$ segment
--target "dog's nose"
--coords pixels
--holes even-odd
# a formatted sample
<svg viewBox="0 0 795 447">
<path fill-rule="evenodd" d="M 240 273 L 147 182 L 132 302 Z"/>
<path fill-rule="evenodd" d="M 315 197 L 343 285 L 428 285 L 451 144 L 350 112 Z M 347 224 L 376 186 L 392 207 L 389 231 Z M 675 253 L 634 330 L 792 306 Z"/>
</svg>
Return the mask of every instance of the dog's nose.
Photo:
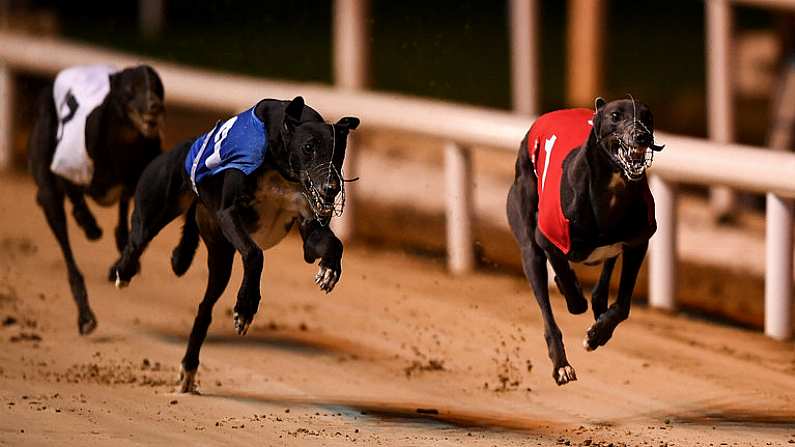
<svg viewBox="0 0 795 447">
<path fill-rule="evenodd" d="M 636 134 L 635 139 L 637 145 L 649 147 L 652 144 L 653 140 L 651 135 L 647 133 L 643 132 L 642 133 Z"/>
<path fill-rule="evenodd" d="M 330 198 L 336 196 L 338 188 L 336 184 L 334 183 L 328 183 L 323 186 L 323 192 L 325 196 Z"/>
</svg>

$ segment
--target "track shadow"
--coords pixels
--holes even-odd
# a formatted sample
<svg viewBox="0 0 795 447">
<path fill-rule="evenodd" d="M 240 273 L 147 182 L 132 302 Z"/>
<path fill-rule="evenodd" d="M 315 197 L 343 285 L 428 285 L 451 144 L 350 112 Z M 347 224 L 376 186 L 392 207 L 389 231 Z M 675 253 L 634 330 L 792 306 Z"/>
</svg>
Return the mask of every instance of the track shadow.
<svg viewBox="0 0 795 447">
<path fill-rule="evenodd" d="M 607 424 L 622 424 L 643 419 L 649 419 L 661 422 L 665 421 L 677 424 L 711 427 L 736 427 L 752 429 L 778 429 L 795 430 L 795 410 L 790 405 L 787 409 L 775 408 L 765 408 L 761 404 L 763 397 L 752 395 L 736 395 L 720 399 L 707 399 L 683 404 L 677 408 L 667 410 L 639 413 L 631 417 L 617 418 L 603 422 Z M 597 424 L 600 422 L 590 421 Z"/>
<path fill-rule="evenodd" d="M 377 419 L 381 423 L 400 425 L 413 424 L 429 428 L 443 429 L 460 428 L 474 430 L 511 431 L 541 435 L 559 434 L 563 428 L 574 428 L 547 420 L 524 417 L 515 413 L 503 412 L 492 412 L 429 402 L 403 401 L 381 401 L 361 399 L 352 399 L 333 397 L 302 397 L 273 395 L 235 391 L 231 391 L 222 395 L 205 395 L 212 398 L 230 399 L 250 403 L 263 403 L 279 406 L 305 406 L 315 408 L 323 408 L 334 413 L 340 413 L 347 417 L 360 419 L 365 418 Z"/>
<path fill-rule="evenodd" d="M 273 330 L 262 328 L 258 328 L 243 337 L 233 332 L 212 332 L 207 335 L 204 345 L 212 345 L 247 346 L 284 351 L 306 356 L 338 356 L 342 355 L 357 358 L 374 358 L 380 354 L 347 339 L 336 337 L 330 334 L 313 331 L 285 329 Z M 148 332 L 156 338 L 167 343 L 184 345 L 187 341 L 188 331 L 177 331 L 171 328 L 159 327 L 147 327 Z"/>
<path fill-rule="evenodd" d="M 790 413 L 786 414 L 775 411 L 765 412 L 742 410 L 725 410 L 723 411 L 707 410 L 700 414 L 674 415 L 672 417 L 673 421 L 688 424 L 710 426 L 718 426 L 716 425 L 761 428 L 772 428 L 795 429 L 795 414 Z"/>
</svg>

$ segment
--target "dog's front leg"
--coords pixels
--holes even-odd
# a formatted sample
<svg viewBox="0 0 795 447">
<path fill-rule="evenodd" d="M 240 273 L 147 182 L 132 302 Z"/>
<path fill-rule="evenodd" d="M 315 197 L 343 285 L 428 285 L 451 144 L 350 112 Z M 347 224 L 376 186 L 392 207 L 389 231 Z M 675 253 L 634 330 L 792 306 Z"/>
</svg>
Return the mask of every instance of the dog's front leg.
<svg viewBox="0 0 795 447">
<path fill-rule="evenodd" d="M 617 256 L 615 257 L 606 259 L 603 265 L 599 280 L 593 287 L 591 295 L 592 308 L 595 320 L 598 320 L 601 315 L 607 311 L 607 305 L 610 288 L 610 282 L 617 258 Z"/>
<path fill-rule="evenodd" d="M 648 241 L 636 246 L 627 246 L 623 252 L 622 268 L 617 299 L 606 312 L 602 313 L 594 324 L 588 330 L 583 344 L 587 351 L 591 351 L 607 343 L 619 323 L 627 319 L 630 313 L 631 299 L 639 271 L 647 250 Z"/>
<path fill-rule="evenodd" d="M 327 293 L 331 292 L 341 277 L 341 262 L 343 251 L 343 244 L 335 235 L 328 225 L 322 225 L 316 220 L 306 220 L 301 223 L 300 232 L 303 240 L 304 258 L 307 263 L 313 263 L 320 257 L 319 270 L 315 277 L 315 281 L 322 290 Z"/>
<path fill-rule="evenodd" d="M 123 252 L 129 237 L 129 204 L 131 197 L 130 193 L 126 188 L 122 193 L 119 201 L 118 216 L 118 222 L 115 231 L 115 240 L 116 246 L 120 254 Z"/>
<path fill-rule="evenodd" d="M 234 311 L 235 327 L 239 335 L 245 335 L 259 306 L 260 298 L 260 280 L 264 259 L 263 252 L 251 238 L 244 226 L 240 217 L 240 207 L 242 207 L 245 176 L 241 171 L 234 169 L 228 169 L 224 174 L 221 203 L 221 207 L 216 214 L 221 231 L 226 238 L 242 256 L 244 272 Z"/>
<path fill-rule="evenodd" d="M 569 312 L 576 315 L 586 312 L 588 308 L 588 304 L 583 294 L 582 288 L 577 278 L 575 273 L 570 266 L 568 261 L 562 253 L 548 252 L 548 258 L 555 272 L 555 282 L 559 290 L 564 297 L 566 301 Z"/>
</svg>

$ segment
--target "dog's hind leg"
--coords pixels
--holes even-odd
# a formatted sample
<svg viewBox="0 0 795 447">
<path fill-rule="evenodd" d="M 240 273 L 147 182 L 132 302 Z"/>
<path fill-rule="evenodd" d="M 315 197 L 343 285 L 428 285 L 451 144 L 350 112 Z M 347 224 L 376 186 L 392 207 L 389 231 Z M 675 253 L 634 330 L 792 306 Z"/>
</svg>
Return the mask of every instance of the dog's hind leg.
<svg viewBox="0 0 795 447">
<path fill-rule="evenodd" d="M 619 323 L 627 319 L 629 315 L 632 295 L 640 268 L 647 250 L 648 243 L 646 242 L 641 245 L 633 247 L 628 246 L 624 249 L 618 295 L 615 303 L 608 308 L 588 330 L 584 344 L 586 350 L 593 350 L 607 343 Z"/>
<path fill-rule="evenodd" d="M 50 167 L 56 143 L 57 116 L 52 98 L 52 88 L 48 87 L 41 94 L 38 101 L 38 115 L 31 130 L 28 151 L 30 170 L 38 188 L 37 193 L 37 201 L 44 211 L 46 219 L 61 248 L 67 268 L 71 291 L 78 308 L 78 331 L 84 335 L 93 331 L 97 324 L 96 319 L 88 303 L 87 294 L 83 277 L 76 264 L 71 248 L 68 237 L 66 216 L 64 204 L 65 196 L 64 182 L 60 180 L 51 172 Z"/>
<path fill-rule="evenodd" d="M 67 268 L 69 281 L 73 297 L 78 309 L 78 330 L 81 335 L 86 335 L 92 332 L 97 326 L 96 318 L 88 303 L 87 293 L 83 276 L 76 264 L 68 238 L 66 215 L 64 208 L 64 194 L 63 189 L 58 187 L 55 177 L 51 175 L 49 179 L 44 182 L 39 181 L 39 189 L 37 195 L 37 201 L 44 211 L 47 221 L 57 240 L 62 251 Z"/>
<path fill-rule="evenodd" d="M 173 249 L 171 260 L 172 271 L 178 276 L 182 276 L 188 269 L 192 263 L 194 257 L 199 243 L 199 231 L 196 220 L 196 210 L 197 202 L 194 201 L 188 210 L 184 217 L 185 219 L 180 240 L 177 246 Z"/>
<path fill-rule="evenodd" d="M 85 200 L 85 196 L 82 190 L 78 187 L 64 182 L 64 188 L 67 196 L 73 205 L 73 216 L 78 224 L 83 230 L 88 240 L 97 240 L 101 238 L 102 234 L 102 230 L 98 225 L 94 216 L 90 210 Z"/>
<path fill-rule="evenodd" d="M 617 257 L 605 259 L 603 266 L 598 282 L 593 287 L 591 296 L 592 308 L 595 320 L 597 320 L 607 309 L 607 305 L 609 293 L 609 288 L 613 270 L 617 259 Z"/>
<path fill-rule="evenodd" d="M 182 210 L 174 204 L 168 203 L 158 203 L 158 209 L 146 209 L 150 205 L 144 206 L 136 199 L 136 205 L 132 217 L 132 230 L 120 258 L 110 269 L 109 280 L 115 281 L 117 288 L 126 287 L 131 279 L 138 273 L 140 268 L 139 259 L 150 242 L 166 225 L 182 214 Z"/>
<path fill-rule="evenodd" d="M 533 290 L 540 309 L 544 324 L 544 336 L 547 344 L 549 356 L 553 364 L 553 378 L 559 386 L 565 384 L 576 379 L 575 371 L 568 362 L 566 355 L 561 332 L 554 318 L 548 292 L 548 275 L 546 265 L 546 256 L 543 250 L 534 240 L 534 235 L 536 226 L 533 217 L 532 204 L 528 201 L 534 197 L 535 185 L 530 185 L 531 190 L 524 190 L 524 195 L 520 190 L 529 186 L 523 184 L 522 179 L 518 178 L 508 195 L 507 212 L 510 226 L 520 248 L 524 273 Z"/>
<path fill-rule="evenodd" d="M 119 253 L 122 253 L 128 241 L 129 235 L 129 203 L 131 199 L 131 193 L 125 189 L 121 194 L 118 206 L 118 219 L 117 226 L 114 233 L 116 246 Z"/>
<path fill-rule="evenodd" d="M 210 237 L 205 237 L 205 241 L 208 251 L 208 281 L 204 297 L 198 308 L 197 312 L 189 339 L 187 348 L 181 364 L 179 393 L 196 392 L 196 375 L 199 363 L 200 350 L 207 333 L 208 328 L 211 322 L 213 307 L 225 289 L 230 279 L 235 249 L 216 229 Z"/>
<path fill-rule="evenodd" d="M 195 200 L 183 176 L 182 163 L 186 149 L 182 147 L 162 154 L 149 164 L 140 177 L 135 194 L 135 207 L 132 214 L 130 235 L 119 259 L 110 269 L 109 280 L 116 282 L 117 287 L 124 287 L 139 270 L 139 259 L 151 240 L 169 223 L 184 213 L 185 209 Z"/>
<path fill-rule="evenodd" d="M 574 272 L 571 268 L 567 260 L 564 256 L 550 253 L 549 258 L 550 262 L 556 275 L 554 279 L 558 289 L 565 298 L 568 310 L 573 314 L 581 314 L 587 311 L 588 307 L 588 303 L 583 294 L 582 288 Z"/>
</svg>

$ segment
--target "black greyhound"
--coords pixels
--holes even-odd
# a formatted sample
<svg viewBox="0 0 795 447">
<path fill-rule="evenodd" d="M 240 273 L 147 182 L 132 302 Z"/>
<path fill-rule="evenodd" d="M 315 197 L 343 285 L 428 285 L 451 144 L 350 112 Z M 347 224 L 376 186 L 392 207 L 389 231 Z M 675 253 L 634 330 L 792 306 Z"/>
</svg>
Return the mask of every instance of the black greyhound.
<svg viewBox="0 0 795 447">
<path fill-rule="evenodd" d="M 128 205 L 139 177 L 148 163 L 161 153 L 161 133 L 164 114 L 164 89 L 158 74 L 150 66 L 136 66 L 109 75 L 109 92 L 102 103 L 89 113 L 84 123 L 68 122 L 80 106 L 72 97 L 67 96 L 70 113 L 59 117 L 53 95 L 53 85 L 49 85 L 41 95 L 29 142 L 29 167 L 37 185 L 37 201 L 44 211 L 47 221 L 61 248 L 66 263 L 72 294 L 78 309 L 78 331 L 83 335 L 91 333 L 97 327 L 97 320 L 89 305 L 84 279 L 75 261 L 68 238 L 64 200 L 67 196 L 73 204 L 73 216 L 89 240 L 98 240 L 103 234 L 85 201 L 86 194 L 104 207 L 119 201 L 118 225 L 115 231 L 116 246 L 121 251 L 128 240 Z M 71 125 L 84 127 L 85 149 L 93 165 L 93 175 L 87 185 L 77 184 L 51 171 L 57 140 L 63 128 Z"/>
<path fill-rule="evenodd" d="M 521 251 L 523 268 L 541 309 L 549 355 L 553 364 L 553 377 L 560 386 L 577 378 L 567 359 L 561 333 L 553 317 L 548 294 L 547 259 L 555 272 L 555 281 L 572 314 L 584 313 L 589 307 L 569 262 L 593 265 L 604 262 L 600 279 L 593 289 L 591 299 L 595 322 L 587 331 L 584 346 L 589 352 L 605 344 L 619 323 L 629 317 L 631 296 L 650 238 L 656 230 L 653 199 L 649 190 L 645 172 L 655 151 L 663 150 L 653 142 L 653 117 L 647 106 L 630 99 L 610 102 L 598 97 L 595 102 L 596 110 L 580 109 L 558 111 L 543 115 L 535 122 L 520 145 L 515 171 L 515 179 L 507 198 L 507 214 L 510 225 Z M 607 305 L 611 275 L 619 253 L 624 255 L 617 299 L 608 309 Z"/>
<path fill-rule="evenodd" d="M 331 217 L 342 212 L 344 204 L 344 181 L 341 175 L 348 133 L 359 125 L 358 118 L 346 117 L 332 125 L 325 123 L 320 114 L 304 104 L 301 96 L 290 101 L 262 100 L 255 107 L 216 127 L 210 133 L 181 145 L 157 158 L 144 172 L 136 192 L 130 239 L 117 266 L 117 287 L 125 286 L 139 269 L 138 260 L 148 244 L 164 226 L 183 213 L 186 219 L 181 239 L 172 256 L 172 270 L 179 276 L 185 273 L 191 264 L 200 235 L 207 247 L 209 276 L 205 293 L 193 325 L 185 355 L 181 363 L 180 392 L 194 392 L 200 350 L 211 321 L 212 308 L 227 286 L 230 277 L 235 250 L 242 255 L 244 273 L 234 309 L 235 328 L 241 336 L 245 334 L 254 317 L 260 301 L 260 278 L 263 265 L 263 251 L 278 244 L 297 221 L 303 241 L 304 259 L 308 264 L 320 260 L 315 282 L 328 294 L 340 279 L 343 245 L 328 226 Z M 203 165 L 222 168 L 225 162 L 212 161 L 216 153 L 234 163 L 235 151 L 265 154 L 258 166 L 228 168 L 207 176 L 200 182 L 195 174 Z M 230 150 L 224 155 L 224 141 L 235 139 L 235 132 L 242 134 L 260 125 L 262 140 Z M 235 130 L 234 124 L 242 121 L 249 127 Z M 205 159 L 202 155 L 204 149 L 214 152 Z"/>
</svg>

